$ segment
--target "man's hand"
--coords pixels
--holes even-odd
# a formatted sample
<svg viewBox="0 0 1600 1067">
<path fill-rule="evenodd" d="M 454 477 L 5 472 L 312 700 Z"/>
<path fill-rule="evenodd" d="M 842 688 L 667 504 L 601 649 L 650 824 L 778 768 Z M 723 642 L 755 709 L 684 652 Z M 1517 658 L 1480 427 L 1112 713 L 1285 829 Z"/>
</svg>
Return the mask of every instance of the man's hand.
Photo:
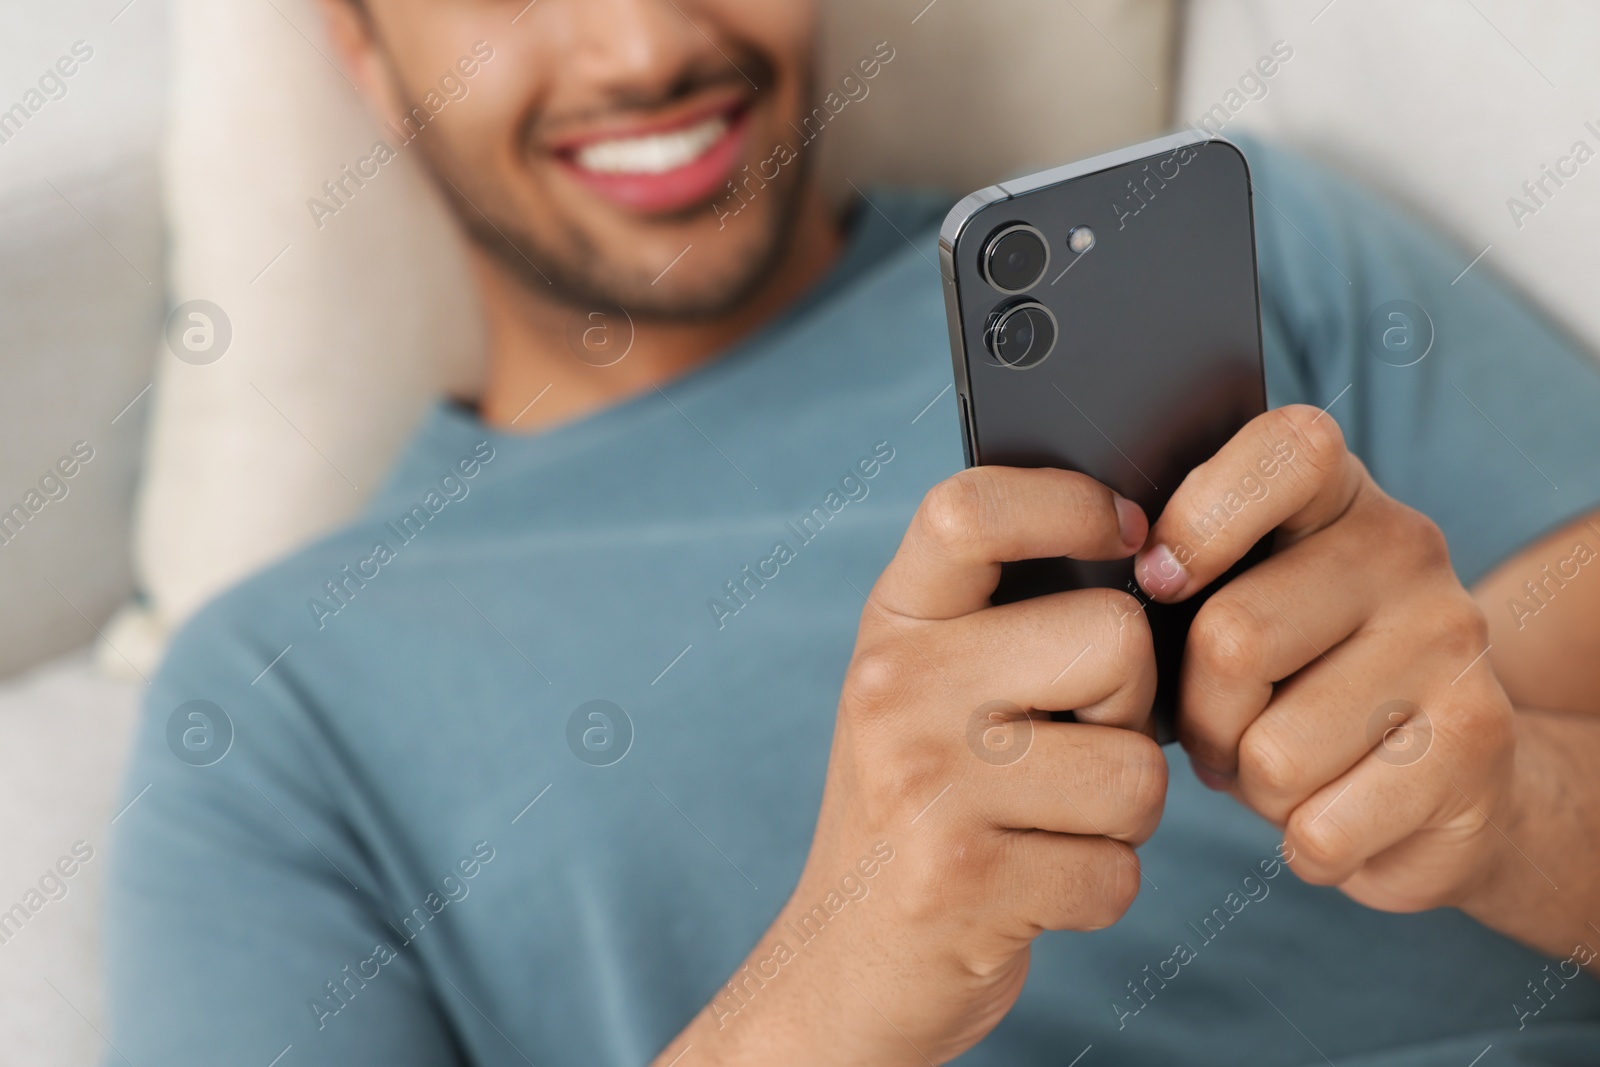
<svg viewBox="0 0 1600 1067">
<path fill-rule="evenodd" d="M 1152 530 L 1135 566 L 1140 583 L 1158 602 L 1184 600 L 1217 579 L 1259 539 L 1276 529 L 1274 554 L 1214 593 L 1197 615 L 1189 637 L 1180 693 L 1178 734 L 1202 782 L 1231 794 L 1285 830 L 1296 873 L 1309 882 L 1338 886 L 1353 899 L 1390 912 L 1474 904 L 1509 851 L 1502 828 L 1519 819 L 1513 708 L 1485 657 L 1488 626 L 1478 606 L 1455 577 L 1442 532 L 1424 516 L 1385 495 L 1347 448 L 1335 420 L 1314 408 L 1294 405 L 1260 416 L 1185 480 Z"/>
<path fill-rule="evenodd" d="M 1139 508 L 1082 475 L 1062 471 L 979 468 L 956 475 L 928 493 L 896 555 L 868 597 L 841 698 L 822 805 L 810 855 L 794 895 L 733 980 L 658 1059 L 665 1065 L 692 1043 L 696 1062 L 915 1065 L 949 1060 L 976 1043 L 1005 1016 L 1023 987 L 1031 941 L 1044 930 L 1094 930 L 1117 921 L 1139 890 L 1140 873 L 1133 847 L 1154 831 L 1165 797 L 1166 764 L 1147 732 L 1156 676 L 1149 631 L 1133 597 L 1111 589 L 1078 591 L 990 607 L 1002 561 L 1061 556 L 1090 560 L 1126 559 L 1145 539 L 1148 523 Z M 1051 722 L 1051 710 L 1077 710 L 1079 723 Z"/>
</svg>

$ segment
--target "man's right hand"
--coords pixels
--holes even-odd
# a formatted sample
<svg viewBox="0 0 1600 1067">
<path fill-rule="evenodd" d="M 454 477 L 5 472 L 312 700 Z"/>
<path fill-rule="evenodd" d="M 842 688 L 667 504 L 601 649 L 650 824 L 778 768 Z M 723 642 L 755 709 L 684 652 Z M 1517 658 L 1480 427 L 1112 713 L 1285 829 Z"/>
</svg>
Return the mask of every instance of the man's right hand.
<svg viewBox="0 0 1600 1067">
<path fill-rule="evenodd" d="M 948 1061 L 975 1044 L 1005 1017 L 1024 985 L 1031 941 L 1044 930 L 1096 930 L 1116 922 L 1136 896 L 1141 874 L 1133 847 L 1154 832 L 1166 795 L 1166 763 L 1148 725 L 1156 678 L 1148 622 L 1134 597 L 1112 589 L 1075 591 L 991 607 L 1002 561 L 1061 556 L 1101 561 L 1130 557 L 1146 538 L 1148 521 L 1138 507 L 1083 475 L 1058 470 L 987 467 L 963 471 L 928 492 L 894 558 L 868 596 L 839 706 L 823 801 L 808 862 L 792 897 L 730 984 L 657 1059 L 668 1065 L 692 1043 L 694 1063 L 923 1065 Z M 1049 711 L 1076 711 L 1076 723 L 1053 723 Z"/>
</svg>

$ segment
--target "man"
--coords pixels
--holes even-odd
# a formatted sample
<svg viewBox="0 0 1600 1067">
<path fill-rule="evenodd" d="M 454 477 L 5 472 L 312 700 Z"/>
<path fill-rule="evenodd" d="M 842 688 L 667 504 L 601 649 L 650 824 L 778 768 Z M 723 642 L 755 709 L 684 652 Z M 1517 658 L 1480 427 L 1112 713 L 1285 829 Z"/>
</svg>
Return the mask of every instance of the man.
<svg viewBox="0 0 1600 1067">
<path fill-rule="evenodd" d="M 180 636 L 156 685 L 127 791 L 148 790 L 122 818 L 111 917 L 113 1044 L 132 1063 L 610 1064 L 1425 1063 L 1578 1063 L 1600 1044 L 1600 857 L 1600 697 L 1600 464 L 1595 464 L 1600 377 L 1568 343 L 1475 269 L 1385 206 L 1291 159 L 1254 147 L 1271 413 L 1252 423 L 1153 516 L 1073 472 L 989 468 L 960 474 L 932 239 L 944 205 L 878 192 L 841 220 L 829 213 L 793 128 L 813 108 L 811 3 L 666 0 L 328 0 L 333 39 L 381 114 L 400 123 L 436 81 L 473 56 L 473 86 L 416 141 L 472 242 L 492 339 L 489 382 L 475 409 L 441 403 L 364 519 L 221 598 Z M 1276 554 L 1214 594 L 1189 639 L 1176 763 L 1147 737 L 1154 666 L 1137 598 L 1096 590 L 990 607 L 999 561 L 1033 557 L 1136 558 L 1145 594 L 1166 602 L 1194 595 L 1273 529 Z M 1364 340 L 1370 311 L 1398 298 L 1420 303 L 1438 323 L 1435 351 L 1407 368 L 1381 362 Z M 1189 532 L 1220 501 L 1231 518 L 1203 543 Z M 891 78 L 893 45 L 870 57 Z"/>
</svg>

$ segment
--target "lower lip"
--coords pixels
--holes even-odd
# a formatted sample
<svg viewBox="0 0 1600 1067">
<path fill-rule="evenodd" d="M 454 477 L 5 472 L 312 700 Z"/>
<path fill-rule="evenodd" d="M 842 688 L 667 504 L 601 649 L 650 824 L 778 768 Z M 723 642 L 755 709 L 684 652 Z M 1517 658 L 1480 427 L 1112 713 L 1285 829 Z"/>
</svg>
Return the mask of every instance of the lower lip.
<svg viewBox="0 0 1600 1067">
<path fill-rule="evenodd" d="M 645 214 L 671 213 L 704 203 L 725 186 L 742 153 L 747 123 L 745 112 L 729 117 L 729 127 L 725 134 L 698 158 L 682 167 L 656 174 L 603 174 L 584 169 L 570 158 L 562 157 L 561 162 L 567 173 L 592 192 L 624 209 Z"/>
</svg>

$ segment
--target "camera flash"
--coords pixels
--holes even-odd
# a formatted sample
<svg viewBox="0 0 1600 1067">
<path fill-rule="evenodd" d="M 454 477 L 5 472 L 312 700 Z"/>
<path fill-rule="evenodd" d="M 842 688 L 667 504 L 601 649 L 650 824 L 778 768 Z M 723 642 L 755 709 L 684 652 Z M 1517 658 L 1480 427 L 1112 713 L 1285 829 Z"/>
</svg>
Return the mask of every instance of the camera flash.
<svg viewBox="0 0 1600 1067">
<path fill-rule="evenodd" d="M 1067 243 L 1070 249 L 1075 253 L 1081 254 L 1086 252 L 1094 246 L 1095 238 L 1093 231 L 1087 226 L 1077 226 L 1070 230 Z"/>
</svg>

